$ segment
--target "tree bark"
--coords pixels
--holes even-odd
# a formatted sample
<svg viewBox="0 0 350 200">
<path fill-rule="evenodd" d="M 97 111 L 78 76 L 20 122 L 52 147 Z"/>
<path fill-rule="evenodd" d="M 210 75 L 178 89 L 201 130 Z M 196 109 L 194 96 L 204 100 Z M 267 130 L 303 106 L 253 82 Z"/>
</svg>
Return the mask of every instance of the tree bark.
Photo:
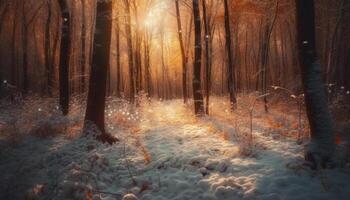
<svg viewBox="0 0 350 200">
<path fill-rule="evenodd" d="M 81 79 L 80 77 L 81 83 L 81 91 L 79 92 L 85 93 L 86 87 L 86 34 L 87 36 L 86 27 L 86 15 L 85 0 L 81 0 L 82 14 L 82 18 L 81 37 L 81 58 L 80 62 L 81 72 Z"/>
<path fill-rule="evenodd" d="M 23 2 L 22 7 L 22 36 L 21 34 L 22 42 L 22 63 L 23 61 L 22 68 L 22 82 L 23 80 L 22 86 L 22 90 L 25 95 L 28 91 L 29 84 L 28 65 L 29 67 L 28 58 L 28 28 L 29 24 L 27 24 L 26 14 L 25 7 L 25 2 Z"/>
<path fill-rule="evenodd" d="M 195 113 L 196 115 L 200 115 L 204 114 L 204 108 L 202 91 L 201 86 L 201 65 L 202 63 L 201 58 L 202 54 L 201 37 L 201 23 L 199 5 L 199 0 L 193 0 L 193 11 L 195 30 L 195 49 L 194 47 L 195 54 L 194 59 L 194 63 L 193 82 L 192 80 L 193 88 L 193 95 L 194 99 Z"/>
<path fill-rule="evenodd" d="M 23 93 L 27 93 L 28 92 L 29 84 L 29 77 L 28 70 L 29 66 L 28 59 L 28 45 L 29 41 L 28 36 L 28 30 L 30 26 L 34 21 L 39 13 L 43 5 L 43 4 L 40 5 L 36 8 L 31 16 L 27 16 L 26 11 L 26 3 L 28 2 L 23 2 L 22 5 L 22 50 L 23 48 L 22 55 L 22 62 L 23 60 L 22 69 L 23 70 L 22 75 L 23 82 L 22 87 Z"/>
<path fill-rule="evenodd" d="M 90 122 L 97 126 L 101 133 L 97 137 L 98 140 L 102 142 L 112 144 L 118 140 L 107 133 L 106 134 L 105 125 L 105 104 L 107 84 L 107 70 L 110 64 L 110 47 L 111 43 L 112 23 L 112 1 L 98 1 L 97 6 L 96 21 L 94 38 L 93 57 L 92 64 L 89 87 L 88 98 L 85 119 L 85 125 Z"/>
<path fill-rule="evenodd" d="M 20 83 L 19 84 L 18 72 L 18 68 L 16 58 L 17 51 L 16 50 L 16 37 L 18 18 L 18 13 L 17 9 L 18 7 L 18 3 L 16 0 L 13 2 L 14 10 L 14 14 L 12 28 L 11 47 L 11 84 L 12 84 L 18 87 Z"/>
<path fill-rule="evenodd" d="M 310 126 L 311 136 L 311 140 L 306 151 L 305 159 L 311 163 L 311 168 L 316 169 L 320 167 L 327 167 L 331 160 L 335 148 L 333 127 L 332 120 L 328 106 L 323 82 L 322 80 L 320 63 L 315 48 L 315 21 L 314 0 L 296 0 L 297 12 L 297 25 L 299 58 L 301 67 L 301 72 L 304 89 L 307 114 Z"/>
<path fill-rule="evenodd" d="M 6 15 L 10 4 L 9 2 L 6 2 L 2 4 L 5 4 L 3 9 L 0 15 L 0 35 L 2 32 L 2 30 Z"/>
<path fill-rule="evenodd" d="M 224 0 L 225 20 L 225 27 L 226 41 L 226 45 L 228 68 L 228 87 L 230 96 L 231 110 L 233 111 L 235 108 L 237 103 L 235 87 L 234 86 L 234 68 L 232 46 L 231 32 L 230 25 L 229 5 L 227 0 Z"/>
<path fill-rule="evenodd" d="M 50 29 L 52 18 L 52 3 L 51 1 L 47 1 L 47 17 L 45 27 L 45 45 L 44 43 L 45 49 L 45 53 L 44 57 L 46 70 L 47 86 L 47 92 L 49 96 L 52 96 L 53 94 L 54 81 L 53 74 L 54 76 L 53 67 L 53 63 L 52 65 L 54 58 L 50 56 L 52 55 L 51 51 L 51 27 Z"/>
<path fill-rule="evenodd" d="M 131 19 L 130 4 L 129 0 L 124 0 L 126 16 L 126 22 L 125 27 L 127 40 L 128 56 L 129 69 L 130 89 L 130 96 L 129 98 L 131 103 L 135 103 L 135 87 L 134 66 L 133 47 L 132 38 L 131 23 Z"/>
<path fill-rule="evenodd" d="M 67 115 L 69 111 L 69 66 L 71 54 L 71 22 L 69 10 L 68 5 L 66 0 L 59 0 L 59 4 L 61 12 L 62 23 L 61 28 L 61 42 L 60 51 L 59 74 L 59 93 L 60 91 L 59 100 L 60 104 L 63 115 Z"/>
<path fill-rule="evenodd" d="M 120 21 L 118 16 L 116 19 L 116 53 L 117 72 L 116 92 L 117 97 L 121 97 L 121 88 L 122 82 L 121 77 L 122 79 L 121 72 L 121 66 L 120 49 Z"/>
<path fill-rule="evenodd" d="M 151 41 L 151 37 L 152 37 L 148 30 L 145 31 L 144 48 L 144 53 L 145 77 L 145 81 L 147 92 L 147 96 L 149 99 L 152 95 L 152 91 L 151 72 L 151 62 L 150 57 Z"/>
<path fill-rule="evenodd" d="M 262 72 L 262 89 L 264 97 L 264 106 L 265 112 L 268 112 L 268 108 L 267 91 L 267 81 L 268 63 L 270 51 L 270 42 L 273 29 L 275 25 L 276 20 L 278 15 L 279 1 L 280 0 L 276 0 L 275 11 L 274 15 L 272 19 L 271 24 L 266 24 L 264 28 L 265 28 L 264 37 L 262 43 L 263 43 L 262 48 L 261 70 Z"/>
<path fill-rule="evenodd" d="M 176 13 L 178 30 L 178 36 L 180 47 L 182 63 L 182 88 L 184 103 L 186 104 L 188 100 L 187 89 L 187 71 L 188 57 L 186 56 L 183 39 L 183 32 L 182 28 L 181 15 L 179 5 L 179 0 L 175 0 Z"/>
<path fill-rule="evenodd" d="M 209 105 L 210 95 L 211 75 L 211 70 L 210 51 L 210 44 L 209 46 L 211 36 L 210 35 L 209 26 L 209 22 L 207 13 L 206 2 L 205 0 L 202 0 L 203 19 L 204 23 L 204 28 L 205 48 L 205 74 L 206 80 L 205 84 L 206 96 L 206 102 L 205 111 L 208 116 L 209 114 Z"/>
</svg>

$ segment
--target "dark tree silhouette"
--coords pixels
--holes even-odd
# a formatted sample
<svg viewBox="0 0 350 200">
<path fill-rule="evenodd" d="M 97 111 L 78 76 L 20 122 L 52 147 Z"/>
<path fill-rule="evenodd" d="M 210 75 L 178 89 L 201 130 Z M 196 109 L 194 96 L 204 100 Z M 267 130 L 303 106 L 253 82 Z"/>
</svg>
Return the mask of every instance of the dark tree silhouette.
<svg viewBox="0 0 350 200">
<path fill-rule="evenodd" d="M 44 58 L 46 70 L 47 86 L 47 93 L 51 96 L 53 95 L 54 79 L 54 75 L 53 64 L 54 58 L 52 57 L 51 40 L 52 11 L 52 1 L 48 1 L 46 2 L 47 6 L 47 17 L 45 27 L 45 47 Z"/>
<path fill-rule="evenodd" d="M 195 50 L 194 62 L 193 83 L 192 81 L 193 87 L 193 95 L 194 99 L 195 113 L 196 115 L 200 115 L 204 114 L 204 107 L 202 91 L 201 86 L 201 66 L 202 62 L 201 59 L 202 53 L 202 49 L 201 44 L 202 46 L 201 33 L 201 23 L 199 5 L 199 1 L 197 0 L 193 0 L 193 10 L 195 33 L 195 42 L 194 47 L 195 45 L 194 52 Z"/>
<path fill-rule="evenodd" d="M 117 76 L 116 89 L 116 93 L 117 97 L 121 97 L 122 86 L 121 61 L 121 47 L 120 49 L 121 44 L 120 44 L 121 39 L 120 28 L 120 21 L 118 16 L 115 20 L 116 30 L 116 54 L 117 72 Z"/>
<path fill-rule="evenodd" d="M 209 114 L 209 106 L 210 94 L 211 74 L 211 70 L 210 51 L 210 37 L 209 22 L 208 18 L 206 1 L 204 0 L 202 0 L 203 21 L 204 29 L 205 50 L 205 74 L 206 80 L 205 84 L 206 98 L 206 102 L 205 111 L 208 116 Z"/>
<path fill-rule="evenodd" d="M 320 63 L 318 59 L 315 47 L 315 21 L 314 0 L 296 0 L 297 14 L 298 45 L 300 60 L 302 80 L 304 88 L 306 108 L 311 132 L 311 140 L 306 151 L 305 159 L 311 163 L 311 167 L 314 169 L 321 167 L 326 167 L 330 162 L 335 147 L 332 120 L 327 102 L 324 85 L 322 80 Z"/>
<path fill-rule="evenodd" d="M 135 101 L 136 88 L 135 77 L 135 73 L 134 66 L 135 68 L 134 62 L 133 47 L 132 34 L 131 25 L 131 21 L 130 0 L 124 0 L 125 9 L 126 17 L 126 22 L 125 27 L 127 40 L 128 54 L 129 74 L 130 82 L 129 80 L 130 86 L 130 100 L 133 104 Z"/>
<path fill-rule="evenodd" d="M 235 83 L 234 78 L 234 71 L 233 55 L 231 34 L 230 21 L 229 8 L 228 1 L 226 0 L 224 0 L 225 23 L 226 45 L 227 58 L 228 70 L 228 86 L 230 97 L 231 109 L 234 110 L 236 106 L 237 101 L 236 97 L 236 93 L 234 83 Z"/>
<path fill-rule="evenodd" d="M 63 115 L 67 115 L 69 111 L 69 65 L 71 54 L 71 22 L 69 10 L 68 5 L 66 0 L 59 0 L 59 4 L 61 12 L 62 23 L 61 28 L 61 43 L 60 50 L 59 73 L 59 101 Z"/>
<path fill-rule="evenodd" d="M 178 36 L 181 54 L 182 66 L 182 87 L 184 103 L 187 103 L 188 98 L 187 93 L 187 71 L 188 57 L 186 56 L 183 38 L 183 34 L 181 18 L 181 14 L 179 4 L 179 0 L 175 0 L 176 16 L 177 20 L 178 32 Z"/>
<path fill-rule="evenodd" d="M 1 2 L 0 6 L 2 6 L 2 4 L 4 4 L 3 6 L 4 8 L 0 7 L 1 8 L 2 8 L 2 10 L 0 14 L 0 34 L 2 31 L 3 26 L 5 19 L 5 17 L 7 13 L 10 6 L 10 5 L 9 1 L 5 1 L 7 2 Z"/>
<path fill-rule="evenodd" d="M 112 10 L 113 6 L 111 1 L 98 1 L 97 6 L 96 21 L 94 38 L 93 55 L 92 66 L 91 71 L 87 105 L 85 119 L 85 123 L 92 123 L 96 125 L 101 132 L 97 137 L 98 140 L 102 142 L 107 142 L 111 144 L 115 143 L 117 139 L 106 133 L 105 126 L 105 104 L 107 84 L 107 70 L 110 64 L 110 47 L 111 43 L 112 23 Z"/>
<path fill-rule="evenodd" d="M 151 46 L 152 35 L 148 29 L 145 31 L 144 46 L 144 60 L 145 76 L 145 80 L 147 97 L 150 98 L 152 95 L 152 85 L 151 78 L 152 80 L 151 71 L 151 50 L 152 44 Z"/>
<path fill-rule="evenodd" d="M 82 14 L 82 18 L 81 37 L 81 56 L 80 60 L 81 70 L 81 76 L 82 76 L 80 80 L 81 80 L 81 89 L 80 91 L 84 93 L 86 89 L 86 77 L 85 79 L 86 71 L 86 45 L 87 31 L 86 16 L 86 8 L 85 1 L 83 0 L 81 0 L 81 5 L 82 11 L 81 9 Z"/>
<path fill-rule="evenodd" d="M 264 25 L 264 35 L 262 39 L 262 43 L 261 62 L 261 69 L 262 79 L 261 77 L 262 84 L 261 82 L 262 87 L 262 91 L 265 96 L 264 97 L 264 106 L 265 112 L 268 112 L 268 102 L 267 95 L 266 95 L 268 92 L 267 87 L 268 89 L 267 82 L 267 75 L 269 70 L 268 67 L 269 58 L 270 50 L 270 46 L 271 36 L 277 19 L 278 13 L 279 4 L 279 0 L 276 0 L 275 7 L 275 11 L 272 18 L 268 20 L 271 21 Z"/>
<path fill-rule="evenodd" d="M 19 5 L 17 1 L 13 1 L 12 4 L 13 7 L 15 11 L 13 20 L 12 25 L 11 45 L 11 65 L 10 63 L 11 69 L 11 82 L 12 84 L 17 86 L 19 85 L 18 68 L 16 56 L 17 55 L 16 42 L 16 36 L 18 20 L 18 16 L 19 14 L 18 9 Z"/>
<path fill-rule="evenodd" d="M 22 78 L 23 82 L 22 87 L 24 93 L 28 93 L 29 81 L 29 76 L 28 72 L 29 64 L 29 54 L 28 56 L 29 48 L 28 50 L 29 42 L 28 34 L 29 32 L 29 28 L 35 21 L 35 20 L 44 4 L 40 4 L 35 8 L 36 4 L 30 4 L 29 10 L 34 10 L 33 14 L 29 15 L 27 9 L 27 3 L 29 2 L 23 2 L 22 5 L 22 25 L 21 29 L 22 33 L 22 49 L 23 47 L 22 56 L 22 63 L 23 61 L 22 68 Z"/>
</svg>

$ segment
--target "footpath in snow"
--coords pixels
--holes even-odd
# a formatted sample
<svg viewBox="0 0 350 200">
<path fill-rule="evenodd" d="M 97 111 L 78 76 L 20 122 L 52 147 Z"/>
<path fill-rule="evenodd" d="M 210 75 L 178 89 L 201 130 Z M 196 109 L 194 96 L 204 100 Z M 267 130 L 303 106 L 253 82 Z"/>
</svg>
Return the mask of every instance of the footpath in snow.
<svg viewBox="0 0 350 200">
<path fill-rule="evenodd" d="M 126 109 L 113 109 L 109 114 L 109 130 L 122 141 L 112 146 L 101 144 L 92 139 L 86 138 L 67 139 L 63 136 L 47 139 L 29 137 L 16 147 L 11 147 L 1 140 L 0 147 L 0 199 L 58 199 L 80 199 L 109 200 L 122 199 L 165 200 L 233 200 L 237 199 L 278 200 L 327 200 L 331 199 L 346 200 L 350 198 L 350 168 L 343 168 L 314 172 L 302 167 L 303 146 L 290 139 L 274 137 L 255 127 L 253 155 L 242 154 L 242 148 L 246 148 L 238 138 L 240 137 L 236 125 L 215 115 L 198 119 L 191 114 L 191 110 L 187 108 L 179 101 L 148 103 L 133 111 Z M 121 115 L 134 122 L 119 128 L 117 124 L 124 120 L 113 121 L 113 115 Z"/>
</svg>

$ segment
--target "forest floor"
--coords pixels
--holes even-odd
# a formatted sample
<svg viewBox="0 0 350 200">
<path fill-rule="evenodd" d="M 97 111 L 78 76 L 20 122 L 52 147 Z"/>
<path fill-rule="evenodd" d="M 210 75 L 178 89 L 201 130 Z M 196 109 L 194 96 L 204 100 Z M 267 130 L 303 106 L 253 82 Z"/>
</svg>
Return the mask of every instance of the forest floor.
<svg viewBox="0 0 350 200">
<path fill-rule="evenodd" d="M 181 100 L 163 101 L 143 101 L 138 108 L 129 105 L 125 102 L 117 99 L 109 99 L 106 113 L 109 132 L 121 140 L 112 146 L 99 143 L 90 137 L 81 137 L 80 133 L 84 110 L 78 102 L 74 103 L 70 116 L 66 118 L 58 115 L 56 106 L 46 100 L 34 99 L 20 106 L 2 106 L 0 117 L 0 200 L 30 199 L 76 199 L 113 200 L 117 199 L 170 200 L 219 200 L 250 199 L 267 200 L 348 199 L 350 195 L 350 165 L 345 163 L 342 167 L 330 170 L 311 171 L 303 165 L 304 137 L 307 141 L 307 127 L 303 113 L 299 126 L 298 106 L 288 102 L 275 102 L 270 108 L 269 113 L 265 113 L 260 102 L 253 111 L 252 136 L 250 132 L 250 108 L 254 98 L 239 99 L 239 108 L 232 114 L 229 110 L 229 104 L 225 98 L 214 97 L 211 104 L 210 116 L 198 118 L 192 114 L 192 106 L 183 104 Z"/>
</svg>

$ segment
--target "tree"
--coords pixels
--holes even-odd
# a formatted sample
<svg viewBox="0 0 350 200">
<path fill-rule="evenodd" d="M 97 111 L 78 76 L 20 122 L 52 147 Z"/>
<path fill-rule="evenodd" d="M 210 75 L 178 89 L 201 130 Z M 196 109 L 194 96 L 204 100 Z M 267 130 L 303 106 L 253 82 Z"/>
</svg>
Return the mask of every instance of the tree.
<svg viewBox="0 0 350 200">
<path fill-rule="evenodd" d="M 142 63 L 141 58 L 142 58 L 141 54 L 142 36 L 141 31 L 141 27 L 139 13 L 139 9 L 137 4 L 135 0 L 133 1 L 132 2 L 132 6 L 134 15 L 135 23 L 134 34 L 135 32 L 134 38 L 135 36 L 135 46 L 134 50 L 135 68 L 134 67 L 135 75 L 135 84 L 136 96 L 139 97 L 139 95 L 142 89 Z M 137 98 L 137 106 L 139 103 L 139 98 Z"/>
<path fill-rule="evenodd" d="M 113 6 L 111 1 L 98 1 L 97 6 L 94 40 L 92 65 L 90 79 L 88 97 L 86 112 L 85 117 L 85 126 L 88 123 L 92 123 L 97 126 L 101 133 L 95 138 L 102 142 L 107 142 L 110 144 L 116 143 L 117 139 L 107 133 L 105 129 L 105 104 L 107 84 L 107 70 L 110 64 L 110 51 L 112 28 L 112 10 Z"/>
<path fill-rule="evenodd" d="M 6 15 L 8 10 L 10 6 L 10 2 L 8 1 L 4 2 L 1 2 L 0 5 L 1 6 L 0 9 L 2 9 L 0 13 L 0 33 L 2 33 L 2 30 Z"/>
<path fill-rule="evenodd" d="M 12 3 L 14 10 L 15 13 L 14 14 L 12 26 L 11 46 L 12 47 L 11 54 L 11 80 L 12 84 L 17 86 L 19 85 L 18 70 L 16 55 L 17 54 L 16 43 L 16 36 L 18 20 L 18 14 L 19 16 L 18 7 L 18 1 L 16 0 L 12 2 Z"/>
<path fill-rule="evenodd" d="M 338 52 L 339 46 L 337 47 L 341 42 L 342 38 L 340 37 L 342 30 L 341 26 L 344 19 L 346 15 L 346 7 L 350 6 L 350 1 L 348 0 L 342 0 L 340 7 L 338 8 L 336 20 L 334 28 L 332 31 L 330 38 L 330 46 L 328 51 L 328 55 L 325 56 L 326 62 L 327 62 L 326 67 L 326 73 L 327 83 L 329 84 L 334 83 L 336 77 L 337 78 L 341 78 L 335 75 L 335 72 L 337 68 L 337 61 L 336 57 L 341 53 Z"/>
<path fill-rule="evenodd" d="M 334 132 L 330 113 L 327 102 L 324 85 L 322 80 L 320 63 L 316 53 L 315 30 L 315 19 L 314 0 L 296 0 L 297 16 L 297 28 L 298 46 L 302 78 L 305 96 L 305 100 L 308 120 L 309 120 L 311 135 L 311 140 L 305 154 L 305 159 L 311 163 L 311 168 L 316 169 L 320 167 L 326 167 L 330 162 L 335 148 L 334 137 Z"/>
<path fill-rule="evenodd" d="M 264 97 L 264 104 L 265 112 L 268 112 L 268 108 L 267 91 L 267 78 L 268 66 L 268 62 L 270 50 L 270 43 L 272 32 L 276 22 L 278 14 L 279 2 L 279 0 L 276 0 L 275 5 L 275 11 L 273 16 L 269 21 L 271 20 L 271 22 L 264 25 L 264 36 L 262 39 L 262 44 L 261 61 L 262 85 L 262 89 Z"/>
<path fill-rule="evenodd" d="M 193 0 L 193 12 L 195 32 L 195 40 L 194 49 L 195 53 L 194 60 L 194 67 L 192 85 L 193 83 L 193 95 L 194 99 L 195 113 L 196 115 L 200 115 L 204 114 L 204 110 L 203 97 L 201 87 L 201 66 L 202 62 L 201 60 L 202 52 L 201 27 L 201 23 L 199 5 L 199 0 Z"/>
<path fill-rule="evenodd" d="M 117 76 L 116 89 L 116 93 L 117 97 L 121 97 L 121 88 L 122 84 L 121 60 L 121 56 L 120 45 L 121 47 L 120 40 L 120 20 L 118 16 L 117 15 L 115 22 L 116 41 L 116 54 L 117 72 Z"/>
<path fill-rule="evenodd" d="M 234 110 L 236 106 L 237 101 L 236 97 L 236 93 L 234 85 L 234 65 L 232 57 L 233 57 L 232 46 L 231 32 L 230 23 L 229 7 L 228 2 L 227 0 L 224 0 L 225 29 L 226 45 L 227 58 L 228 70 L 228 87 L 230 96 L 231 110 Z"/>
<path fill-rule="evenodd" d="M 54 72 L 53 67 L 54 57 L 52 53 L 51 46 L 51 32 L 52 12 L 52 0 L 51 2 L 50 0 L 46 2 L 47 6 L 47 17 L 45 27 L 45 45 L 44 43 L 45 49 L 44 58 L 46 70 L 47 78 L 47 92 L 51 97 L 53 93 L 54 92 L 52 92 L 54 84 Z"/>
<path fill-rule="evenodd" d="M 135 93 L 136 85 L 135 87 L 134 66 L 133 45 L 132 38 L 131 21 L 130 0 L 124 0 L 125 9 L 126 15 L 126 20 L 125 27 L 127 40 L 128 56 L 130 83 L 130 100 L 133 104 L 135 101 Z"/>
<path fill-rule="evenodd" d="M 215 28 L 215 23 L 213 19 L 216 16 L 213 13 L 212 5 L 213 7 L 213 1 L 210 1 L 210 3 L 209 12 L 208 12 L 206 0 L 202 0 L 203 20 L 204 30 L 205 50 L 205 75 L 206 79 L 205 84 L 206 102 L 205 111 L 208 116 L 209 114 L 209 104 L 211 89 L 211 77 L 212 71 L 213 43 Z"/>
<path fill-rule="evenodd" d="M 178 30 L 178 36 L 181 54 L 182 66 L 182 89 L 183 93 L 184 103 L 187 103 L 188 98 L 187 93 L 187 69 L 188 57 L 186 56 L 184 44 L 183 39 L 183 32 L 182 28 L 181 15 L 179 5 L 179 0 L 175 0 L 176 14 Z"/>
<path fill-rule="evenodd" d="M 26 13 L 28 0 L 26 3 L 26 1 L 22 3 L 22 43 L 23 49 L 22 56 L 23 64 L 22 68 L 23 72 L 22 74 L 23 84 L 22 88 L 24 93 L 28 92 L 29 82 L 28 67 L 29 69 L 28 56 L 28 47 L 29 41 L 28 34 L 28 30 L 30 26 L 35 20 L 40 11 L 44 4 L 41 4 L 35 8 L 33 7 L 37 5 L 35 4 L 31 4 L 30 8 L 28 10 L 32 11 L 34 8 L 34 12 L 33 11 L 32 15 L 28 15 L 28 11 Z"/>
<path fill-rule="evenodd" d="M 85 0 L 81 0 L 81 4 L 82 10 L 81 9 L 82 14 L 82 18 L 81 37 L 81 59 L 80 57 L 81 76 L 82 76 L 80 80 L 81 80 L 81 92 L 83 92 L 84 94 L 86 87 L 86 80 L 85 76 L 86 72 L 86 38 L 87 32 L 86 17 L 86 9 Z"/>
<path fill-rule="evenodd" d="M 61 12 L 62 23 L 61 28 L 61 39 L 59 69 L 59 100 L 61 108 L 63 115 L 67 115 L 69 111 L 69 66 L 71 54 L 71 28 L 70 15 L 68 5 L 66 0 L 59 0 L 59 4 Z"/>
<path fill-rule="evenodd" d="M 150 98 L 152 95 L 152 85 L 151 78 L 152 80 L 151 71 L 151 54 L 152 34 L 148 28 L 147 27 L 145 31 L 144 42 L 144 57 L 145 75 L 145 80 L 147 97 Z"/>
</svg>

